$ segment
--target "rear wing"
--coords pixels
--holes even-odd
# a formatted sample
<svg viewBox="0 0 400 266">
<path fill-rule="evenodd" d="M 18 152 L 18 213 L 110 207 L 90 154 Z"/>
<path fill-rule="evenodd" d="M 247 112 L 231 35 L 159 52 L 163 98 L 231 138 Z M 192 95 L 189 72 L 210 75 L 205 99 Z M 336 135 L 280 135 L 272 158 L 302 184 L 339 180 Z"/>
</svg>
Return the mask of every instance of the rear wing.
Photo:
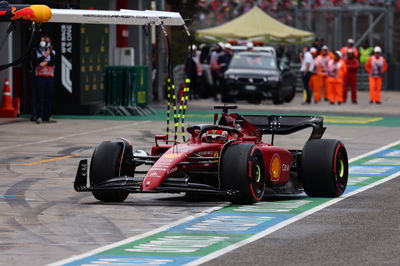
<svg viewBox="0 0 400 266">
<path fill-rule="evenodd" d="M 259 129 L 262 134 L 283 135 L 287 135 L 309 127 L 313 128 L 311 135 L 309 139 L 320 139 L 324 133 L 327 127 L 323 127 L 323 117 L 317 116 L 288 116 L 266 115 L 237 115 L 241 118 L 254 126 Z"/>
</svg>

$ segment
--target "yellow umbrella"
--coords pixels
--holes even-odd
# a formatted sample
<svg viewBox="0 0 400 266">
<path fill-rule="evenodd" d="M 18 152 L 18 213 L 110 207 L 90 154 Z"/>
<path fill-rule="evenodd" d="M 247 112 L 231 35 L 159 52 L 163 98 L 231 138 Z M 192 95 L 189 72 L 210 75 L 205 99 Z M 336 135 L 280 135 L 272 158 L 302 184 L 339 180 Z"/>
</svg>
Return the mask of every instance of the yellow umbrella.
<svg viewBox="0 0 400 266">
<path fill-rule="evenodd" d="M 278 43 L 297 44 L 311 42 L 314 38 L 314 33 L 297 29 L 286 25 L 276 20 L 268 15 L 256 6 L 246 13 L 235 19 L 219 26 L 206 29 L 198 30 L 196 32 L 196 38 L 201 41 L 212 42 L 225 41 L 234 39 L 244 40 L 263 41 L 267 43 Z"/>
</svg>

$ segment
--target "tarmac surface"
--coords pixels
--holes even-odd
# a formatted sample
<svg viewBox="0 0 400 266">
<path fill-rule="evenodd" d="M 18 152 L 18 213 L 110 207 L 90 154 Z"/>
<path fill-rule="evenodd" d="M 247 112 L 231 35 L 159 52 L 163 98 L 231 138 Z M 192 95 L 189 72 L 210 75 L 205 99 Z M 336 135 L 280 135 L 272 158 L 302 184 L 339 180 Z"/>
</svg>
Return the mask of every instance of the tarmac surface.
<svg viewBox="0 0 400 266">
<path fill-rule="evenodd" d="M 342 114 L 365 115 L 375 115 L 396 116 L 400 116 L 400 91 L 382 91 L 382 104 L 369 104 L 369 91 L 358 91 L 357 96 L 358 104 L 352 104 L 350 94 L 348 94 L 348 98 L 346 103 L 340 105 L 336 104 L 332 105 L 328 102 L 322 101 L 316 104 L 303 104 L 303 100 L 302 93 L 297 93 L 295 98 L 290 103 L 286 103 L 279 105 L 273 105 L 271 100 L 265 100 L 260 104 L 249 104 L 244 101 L 239 101 L 235 103 L 231 103 L 239 106 L 239 110 L 254 111 L 263 111 L 287 113 L 294 113 L 298 112 L 303 113 L 326 114 Z M 209 99 L 196 99 L 189 102 L 189 108 L 203 110 L 209 110 L 215 104 L 222 104 L 219 102 L 214 102 Z M 163 108 L 165 104 L 154 104 L 153 106 L 157 108 Z"/>
<path fill-rule="evenodd" d="M 57 117 L 59 123 L 38 125 L 25 118 L 8 119 L 0 117 L 0 214 L 0 265 L 43 265 L 86 252 L 163 226 L 225 202 L 210 198 L 196 202 L 187 200 L 183 194 L 132 194 L 124 203 L 114 204 L 99 203 L 90 193 L 76 193 L 72 187 L 79 159 L 90 158 L 94 148 L 99 142 L 125 136 L 133 141 L 134 148 L 148 150 L 154 143 L 153 135 L 163 133 L 165 122 L 142 118 L 132 121 L 81 119 L 69 119 Z M 311 215 L 257 241 L 230 252 L 214 260 L 205 263 L 205 265 L 344 265 L 398 265 L 400 261 L 398 250 L 400 224 L 399 201 L 400 180 L 396 178 L 388 182 L 356 195 Z M 264 112 L 333 114 L 350 118 L 354 116 L 391 117 L 390 123 L 380 125 L 356 123 L 342 124 L 329 123 L 324 137 L 342 140 L 352 158 L 400 139 L 400 127 L 396 124 L 400 117 L 400 92 L 383 92 L 382 105 L 369 104 L 367 92 L 359 92 L 359 104 L 330 105 L 326 102 L 303 106 L 301 95 L 297 95 L 293 102 L 277 106 L 268 101 L 256 106 L 239 101 L 239 112 L 245 111 Z M 287 137 L 278 138 L 276 144 L 291 148 L 302 147 L 309 132 L 299 132 Z M 189 103 L 189 110 L 209 111 L 215 103 L 211 100 L 194 100 Z M 154 104 L 154 108 L 166 106 Z"/>
</svg>

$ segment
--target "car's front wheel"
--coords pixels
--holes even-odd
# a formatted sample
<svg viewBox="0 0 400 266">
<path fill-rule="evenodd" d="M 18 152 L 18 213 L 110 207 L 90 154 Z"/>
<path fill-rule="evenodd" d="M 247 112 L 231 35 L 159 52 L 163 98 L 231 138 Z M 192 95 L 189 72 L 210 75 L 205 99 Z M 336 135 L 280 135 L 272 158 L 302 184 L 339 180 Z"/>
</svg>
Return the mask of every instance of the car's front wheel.
<svg viewBox="0 0 400 266">
<path fill-rule="evenodd" d="M 248 144 L 242 143 L 229 146 L 227 147 L 222 156 L 221 160 L 220 175 L 222 183 L 222 187 L 227 190 L 232 190 L 238 192 L 236 196 L 230 199 L 232 203 L 239 204 L 250 204 L 255 203 L 261 200 L 264 194 L 265 186 L 265 171 L 262 156 L 260 150 L 254 149 L 254 144 Z"/>
<path fill-rule="evenodd" d="M 95 187 L 95 186 L 108 181 L 109 179 L 117 177 L 121 175 L 121 171 L 123 162 L 123 153 L 124 143 L 117 141 L 104 141 L 97 146 L 92 156 L 90 167 L 90 185 Z M 121 190 L 113 190 L 111 191 L 93 191 L 92 193 L 95 198 L 101 201 L 106 202 L 123 202 L 127 197 L 129 193 L 125 191 Z"/>
</svg>

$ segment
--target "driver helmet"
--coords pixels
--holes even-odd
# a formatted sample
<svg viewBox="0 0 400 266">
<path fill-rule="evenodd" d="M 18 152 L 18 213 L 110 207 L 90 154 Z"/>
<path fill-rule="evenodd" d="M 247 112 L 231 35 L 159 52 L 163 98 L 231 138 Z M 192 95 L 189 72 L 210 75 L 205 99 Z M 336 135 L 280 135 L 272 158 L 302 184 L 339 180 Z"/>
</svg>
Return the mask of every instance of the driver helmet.
<svg viewBox="0 0 400 266">
<path fill-rule="evenodd" d="M 202 136 L 203 141 L 210 143 L 223 143 L 227 141 L 228 139 L 228 132 L 223 130 L 209 130 L 204 134 L 203 138 Z"/>
</svg>

